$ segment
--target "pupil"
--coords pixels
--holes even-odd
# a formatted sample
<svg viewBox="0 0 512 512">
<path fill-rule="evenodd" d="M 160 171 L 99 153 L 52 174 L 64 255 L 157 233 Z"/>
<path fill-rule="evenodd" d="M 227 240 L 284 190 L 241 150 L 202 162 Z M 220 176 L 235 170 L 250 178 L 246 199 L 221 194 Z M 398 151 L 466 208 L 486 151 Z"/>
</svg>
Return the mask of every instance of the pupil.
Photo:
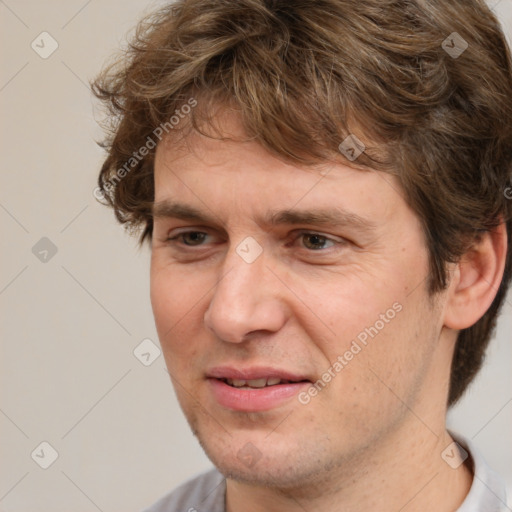
<svg viewBox="0 0 512 512">
<path fill-rule="evenodd" d="M 187 245 L 196 245 L 204 240 L 204 238 L 205 234 L 200 232 L 193 232 L 185 234 L 184 241 Z"/>
<path fill-rule="evenodd" d="M 306 235 L 306 241 L 307 239 L 306 245 L 309 248 L 313 249 L 317 249 L 321 248 L 321 247 L 325 241 L 324 237 L 319 235 Z"/>
</svg>

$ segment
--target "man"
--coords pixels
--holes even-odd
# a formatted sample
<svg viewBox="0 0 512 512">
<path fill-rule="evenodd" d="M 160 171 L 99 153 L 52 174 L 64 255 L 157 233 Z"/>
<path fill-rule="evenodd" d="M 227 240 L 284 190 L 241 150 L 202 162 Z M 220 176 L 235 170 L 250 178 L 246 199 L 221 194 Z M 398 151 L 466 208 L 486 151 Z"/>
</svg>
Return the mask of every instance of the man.
<svg viewBox="0 0 512 512">
<path fill-rule="evenodd" d="M 216 469 L 197 477 L 162 499 L 148 511 L 407 511 L 507 511 L 502 483 L 468 441 L 446 430 L 446 414 L 479 370 L 511 277 L 511 201 L 507 200 L 512 160 L 512 65 L 505 39 L 493 14 L 481 0 L 329 0 L 286 2 L 267 0 L 184 0 L 155 12 L 141 23 L 129 52 L 95 81 L 94 92 L 111 107 L 114 122 L 97 190 L 114 209 L 118 219 L 132 228 L 143 227 L 141 239 L 151 241 L 151 298 L 158 333 L 176 395 L 192 429 Z"/>
</svg>

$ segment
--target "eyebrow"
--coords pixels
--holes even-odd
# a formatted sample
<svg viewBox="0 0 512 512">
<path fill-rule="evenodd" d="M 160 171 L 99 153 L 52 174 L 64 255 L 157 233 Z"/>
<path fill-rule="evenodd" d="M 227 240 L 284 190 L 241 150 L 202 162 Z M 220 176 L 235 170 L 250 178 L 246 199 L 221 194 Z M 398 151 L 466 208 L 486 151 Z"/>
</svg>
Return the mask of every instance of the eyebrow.
<svg viewBox="0 0 512 512">
<path fill-rule="evenodd" d="M 261 224 L 273 226 L 282 225 L 312 224 L 320 226 L 325 226 L 332 225 L 350 227 L 356 228 L 361 231 L 368 232 L 374 231 L 378 227 L 376 223 L 355 213 L 339 208 L 318 208 L 309 210 L 288 209 L 276 210 L 268 212 L 264 217 L 258 219 Z M 204 211 L 183 203 L 167 200 L 163 200 L 153 204 L 152 212 L 153 218 L 175 218 L 183 220 L 214 224 L 218 221 L 213 214 Z"/>
</svg>

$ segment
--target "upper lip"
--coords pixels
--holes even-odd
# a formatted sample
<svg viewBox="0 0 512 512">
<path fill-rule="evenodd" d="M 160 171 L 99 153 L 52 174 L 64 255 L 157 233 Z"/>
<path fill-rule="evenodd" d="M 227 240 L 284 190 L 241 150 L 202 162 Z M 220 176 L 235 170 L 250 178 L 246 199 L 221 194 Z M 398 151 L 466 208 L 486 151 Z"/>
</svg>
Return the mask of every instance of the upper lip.
<svg viewBox="0 0 512 512">
<path fill-rule="evenodd" d="M 282 369 L 264 366 L 255 366 L 243 368 L 235 368 L 231 366 L 219 366 L 210 369 L 206 372 L 207 378 L 226 379 L 255 380 L 265 378 L 277 378 L 284 380 L 295 382 L 310 380 L 307 376 Z"/>
</svg>

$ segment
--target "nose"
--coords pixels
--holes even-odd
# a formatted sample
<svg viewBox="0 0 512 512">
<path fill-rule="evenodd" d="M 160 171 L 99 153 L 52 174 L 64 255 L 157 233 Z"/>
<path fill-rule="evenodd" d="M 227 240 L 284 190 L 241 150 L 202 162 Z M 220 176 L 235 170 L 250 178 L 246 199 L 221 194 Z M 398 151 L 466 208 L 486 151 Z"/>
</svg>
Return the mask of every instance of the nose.
<svg viewBox="0 0 512 512">
<path fill-rule="evenodd" d="M 229 251 L 225 258 L 222 268 L 222 276 L 214 289 L 212 298 L 204 317 L 205 326 L 219 338 L 226 342 L 239 343 L 258 336 L 279 331 L 287 321 L 286 307 L 283 297 L 283 285 L 267 266 L 267 261 L 264 251 L 254 262 L 246 263 L 234 249 Z"/>
</svg>

